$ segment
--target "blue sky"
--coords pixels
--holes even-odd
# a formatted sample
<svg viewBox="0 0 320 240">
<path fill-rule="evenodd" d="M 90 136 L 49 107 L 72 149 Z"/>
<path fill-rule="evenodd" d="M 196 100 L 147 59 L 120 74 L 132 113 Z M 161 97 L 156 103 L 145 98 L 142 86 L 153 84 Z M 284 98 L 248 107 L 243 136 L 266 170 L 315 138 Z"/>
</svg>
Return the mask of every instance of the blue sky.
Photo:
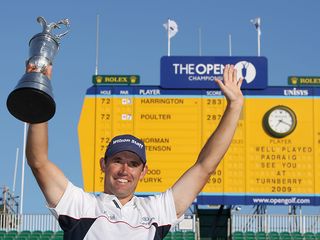
<svg viewBox="0 0 320 240">
<path fill-rule="evenodd" d="M 319 22 L 320 2 L 315 0 L 295 0 L 267 1 L 231 0 L 227 1 L 207 0 L 165 0 L 159 1 L 133 0 L 49 1 L 19 1 L 13 0 L 2 3 L 0 10 L 1 33 L 0 44 L 0 62 L 2 79 L 0 83 L 0 130 L 2 137 L 0 148 L 1 153 L 0 164 L 0 185 L 12 188 L 16 148 L 20 147 L 20 153 L 16 193 L 20 195 L 22 149 L 23 141 L 23 124 L 10 115 L 6 107 L 7 96 L 13 89 L 24 72 L 24 64 L 28 57 L 28 42 L 33 35 L 41 31 L 41 27 L 36 21 L 37 16 L 44 16 L 48 23 L 69 17 L 71 24 L 71 31 L 62 41 L 59 53 L 55 59 L 52 81 L 57 109 L 54 118 L 50 121 L 49 156 L 64 172 L 73 183 L 82 187 L 82 181 L 77 129 L 78 122 L 86 89 L 91 86 L 91 79 L 95 69 L 96 45 L 96 15 L 100 14 L 100 31 L 99 74 L 140 74 L 141 84 L 158 85 L 160 80 L 160 57 L 167 54 L 166 33 L 162 25 L 169 18 L 175 20 L 179 27 L 179 33 L 171 40 L 171 55 L 188 56 L 199 55 L 199 39 L 198 32 L 200 27 L 202 34 L 202 55 L 215 56 L 225 56 L 229 55 L 228 44 L 228 35 L 232 34 L 232 56 L 257 56 L 257 32 L 249 20 L 256 17 L 261 17 L 261 55 L 268 58 L 268 85 L 273 86 L 287 85 L 287 77 L 293 75 L 320 76 L 319 57 L 320 50 L 319 39 L 320 35 Z M 24 213 L 47 213 L 43 197 L 29 168 L 25 169 Z"/>
</svg>

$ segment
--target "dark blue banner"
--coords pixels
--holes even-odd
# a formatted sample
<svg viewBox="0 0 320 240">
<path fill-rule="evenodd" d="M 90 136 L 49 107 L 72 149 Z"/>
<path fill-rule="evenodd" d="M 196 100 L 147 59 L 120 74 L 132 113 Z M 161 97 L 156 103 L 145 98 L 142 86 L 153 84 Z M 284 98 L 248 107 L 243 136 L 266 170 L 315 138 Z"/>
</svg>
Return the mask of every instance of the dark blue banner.
<svg viewBox="0 0 320 240">
<path fill-rule="evenodd" d="M 262 89 L 266 88 L 268 84 L 267 67 L 267 59 L 264 57 L 226 57 L 178 56 L 165 56 L 161 58 L 160 83 L 161 87 L 166 88 L 175 88 L 212 89 L 216 89 L 220 87 L 213 81 L 215 77 L 222 79 L 224 66 L 228 64 L 233 64 L 237 70 L 238 74 L 238 78 L 244 78 L 242 89 Z"/>
<path fill-rule="evenodd" d="M 197 198 L 196 203 L 200 205 L 206 205 L 210 204 L 225 205 L 296 205 L 315 206 L 319 205 L 319 196 L 314 195 L 312 196 L 297 195 L 297 196 L 292 195 L 288 196 L 284 196 L 278 195 L 274 196 L 268 195 L 263 196 L 263 195 L 259 196 L 259 195 L 255 196 L 249 195 L 227 195 L 223 194 L 217 195 L 205 195 L 200 193 Z"/>
<path fill-rule="evenodd" d="M 208 89 L 201 90 L 197 89 L 167 89 L 157 86 L 147 86 L 143 85 L 137 86 L 124 86 L 102 85 L 94 85 L 87 89 L 86 95 L 91 95 L 164 95 L 176 95 L 180 96 L 185 95 L 197 95 L 200 97 L 204 97 L 213 96 L 211 97 L 224 96 L 220 89 L 216 89 L 212 90 Z M 249 98 L 253 96 L 254 97 L 263 97 L 267 96 L 295 98 L 311 98 L 309 97 L 319 98 L 320 94 L 320 88 L 312 87 L 302 87 L 280 86 L 273 87 L 268 87 L 264 89 L 249 89 L 243 91 L 244 96 Z"/>
</svg>

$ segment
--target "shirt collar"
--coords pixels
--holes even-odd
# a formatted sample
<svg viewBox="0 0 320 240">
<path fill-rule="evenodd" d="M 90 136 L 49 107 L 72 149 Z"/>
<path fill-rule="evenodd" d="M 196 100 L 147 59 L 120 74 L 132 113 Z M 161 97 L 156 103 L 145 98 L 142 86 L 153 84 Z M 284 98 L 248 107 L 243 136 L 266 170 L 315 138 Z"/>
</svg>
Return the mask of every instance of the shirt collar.
<svg viewBox="0 0 320 240">
<path fill-rule="evenodd" d="M 108 203 L 114 201 L 119 205 L 115 207 L 117 207 L 121 209 L 121 208 L 129 206 L 133 206 L 136 205 L 137 199 L 138 198 L 134 195 L 130 201 L 128 202 L 123 206 L 119 200 L 115 195 L 105 193 L 101 192 L 103 193 L 100 193 L 99 198 L 103 201 L 101 202 L 106 202 Z"/>
</svg>

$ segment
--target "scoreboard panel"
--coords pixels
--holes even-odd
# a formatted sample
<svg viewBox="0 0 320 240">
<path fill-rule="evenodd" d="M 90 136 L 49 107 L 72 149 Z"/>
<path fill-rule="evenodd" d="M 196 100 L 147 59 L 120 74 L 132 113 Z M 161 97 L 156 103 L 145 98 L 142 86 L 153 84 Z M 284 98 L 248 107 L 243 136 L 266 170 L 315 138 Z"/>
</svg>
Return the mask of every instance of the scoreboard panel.
<svg viewBox="0 0 320 240">
<path fill-rule="evenodd" d="M 314 177 L 313 154 L 313 136 L 313 121 L 312 117 L 307 118 L 299 117 L 298 121 L 298 125 L 294 132 L 286 138 L 272 138 L 265 133 L 261 127 L 261 116 L 268 110 L 274 106 L 279 105 L 279 99 L 258 99 L 255 98 L 246 100 L 246 110 L 255 109 L 255 114 L 246 114 L 246 143 L 248 147 L 246 149 L 247 163 L 247 191 L 255 193 L 269 193 L 273 194 L 280 193 L 294 193 L 298 194 L 302 192 L 310 194 L 314 192 L 313 175 Z M 294 110 L 297 116 L 313 116 L 312 101 L 309 99 L 299 99 L 298 103 L 296 99 L 281 99 L 281 105 L 284 105 Z"/>
<path fill-rule="evenodd" d="M 197 204 L 249 204 L 320 205 L 320 147 L 320 101 L 317 89 L 309 88 L 298 89 L 287 87 L 271 87 L 261 90 L 244 90 L 245 104 L 233 139 L 230 147 L 224 158 L 196 200 Z M 227 103 L 220 90 L 182 90 L 164 89 L 157 86 L 121 86 L 95 85 L 88 89 L 84 102 L 78 128 L 85 191 L 98 192 L 103 191 L 103 184 L 104 176 L 100 169 L 100 159 L 104 157 L 105 150 L 112 137 L 121 134 L 133 134 L 145 141 L 147 153 L 147 159 L 149 170 L 146 176 L 140 182 L 137 189 L 137 195 L 147 195 L 164 191 L 173 185 L 178 178 L 190 167 L 194 164 L 203 145 L 219 124 Z M 273 136 L 265 130 L 267 122 L 263 120 L 270 109 L 281 106 L 291 110 L 295 115 L 296 125 L 293 131 L 286 136 L 280 138 Z M 278 124 L 286 125 L 285 120 L 279 120 Z"/>
<path fill-rule="evenodd" d="M 198 130 L 201 126 L 201 100 L 191 95 L 187 96 L 172 95 L 170 90 L 166 92 L 165 97 L 157 95 L 152 96 L 146 95 L 139 95 L 135 97 L 134 104 L 135 108 L 134 115 L 134 134 L 144 140 L 146 144 L 149 172 L 143 180 L 139 183 L 137 191 L 147 193 L 152 189 L 152 192 L 158 192 L 168 188 L 174 184 L 178 177 L 182 175 L 187 168 L 193 164 L 197 156 L 196 152 L 200 150 L 200 142 L 201 136 Z M 183 160 L 183 165 L 180 164 Z"/>
<path fill-rule="evenodd" d="M 320 89 L 318 88 L 314 88 L 314 141 L 315 151 L 314 158 L 315 166 L 314 170 L 315 176 L 315 191 L 318 197 L 320 197 L 320 173 L 320 124 Z M 320 200 L 318 200 L 318 205 L 320 205 Z"/>
</svg>

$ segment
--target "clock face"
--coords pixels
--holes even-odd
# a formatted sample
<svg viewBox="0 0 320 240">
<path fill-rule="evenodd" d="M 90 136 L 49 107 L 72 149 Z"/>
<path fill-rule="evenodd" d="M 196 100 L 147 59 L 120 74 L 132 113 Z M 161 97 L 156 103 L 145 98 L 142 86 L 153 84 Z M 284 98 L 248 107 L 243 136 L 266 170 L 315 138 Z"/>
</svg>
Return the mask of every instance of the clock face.
<svg viewBox="0 0 320 240">
<path fill-rule="evenodd" d="M 266 132 L 273 137 L 280 138 L 284 137 L 292 133 L 296 126 L 297 121 L 295 113 L 289 108 L 285 106 L 276 106 L 267 111 L 263 119 L 263 126 Z"/>
</svg>

